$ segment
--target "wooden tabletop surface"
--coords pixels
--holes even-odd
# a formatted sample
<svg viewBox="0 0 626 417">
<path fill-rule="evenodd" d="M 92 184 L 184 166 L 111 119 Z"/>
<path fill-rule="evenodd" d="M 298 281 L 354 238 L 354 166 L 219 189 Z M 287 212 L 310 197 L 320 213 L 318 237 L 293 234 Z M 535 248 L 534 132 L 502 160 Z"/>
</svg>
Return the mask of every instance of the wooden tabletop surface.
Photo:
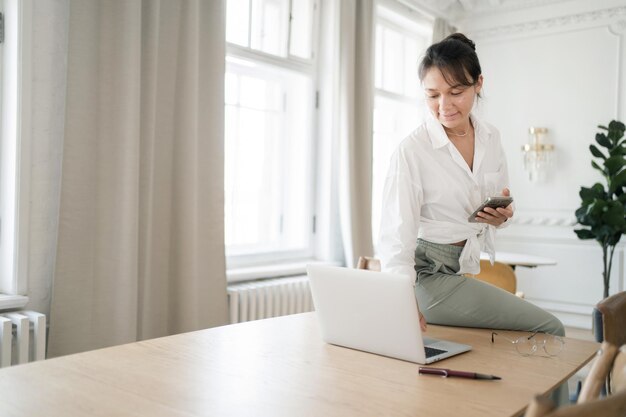
<svg viewBox="0 0 626 417">
<path fill-rule="evenodd" d="M 524 357 L 517 354 L 513 345 L 501 339 L 491 344 L 490 330 L 429 326 L 428 335 L 473 345 L 472 351 L 437 363 L 431 366 L 499 375 L 502 381 L 488 381 L 420 375 L 416 364 L 326 344 L 321 340 L 314 312 L 239 324 L 145 341 L 17 366 L 0 369 L 0 416 L 63 416 L 151 416 L 185 417 L 196 416 L 460 416 L 519 416 L 533 396 L 556 387 L 591 359 L 599 346 L 595 343 L 567 338 L 564 351 L 556 358 L 538 356 Z M 504 332 L 511 338 L 524 333 Z"/>
</svg>

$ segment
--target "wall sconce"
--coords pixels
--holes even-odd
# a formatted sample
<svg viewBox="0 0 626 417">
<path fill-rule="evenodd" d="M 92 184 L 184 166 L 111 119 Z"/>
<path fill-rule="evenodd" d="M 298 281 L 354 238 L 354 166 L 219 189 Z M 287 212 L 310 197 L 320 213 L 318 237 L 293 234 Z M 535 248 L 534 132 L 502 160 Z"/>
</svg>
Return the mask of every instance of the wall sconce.
<svg viewBox="0 0 626 417">
<path fill-rule="evenodd" d="M 528 172 L 530 181 L 535 182 L 543 178 L 546 170 L 550 165 L 552 158 L 552 152 L 554 149 L 554 145 L 548 144 L 542 142 L 543 137 L 549 129 L 540 127 L 529 127 L 529 133 L 531 140 L 530 142 L 521 147 L 524 152 L 524 169 Z"/>
</svg>

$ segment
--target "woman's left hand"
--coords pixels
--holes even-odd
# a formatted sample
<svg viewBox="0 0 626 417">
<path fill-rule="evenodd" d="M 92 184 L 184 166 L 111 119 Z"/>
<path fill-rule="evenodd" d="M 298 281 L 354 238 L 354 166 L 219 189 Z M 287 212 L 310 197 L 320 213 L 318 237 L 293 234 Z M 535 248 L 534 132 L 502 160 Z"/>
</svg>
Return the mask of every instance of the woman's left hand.
<svg viewBox="0 0 626 417">
<path fill-rule="evenodd" d="M 477 214 L 477 222 L 482 223 L 489 224 L 497 227 L 504 223 L 513 216 L 513 209 L 511 204 L 505 208 L 498 208 L 494 209 L 489 207 L 487 207 L 482 211 Z M 507 187 L 502 192 L 503 196 L 510 196 L 510 191 Z"/>
</svg>

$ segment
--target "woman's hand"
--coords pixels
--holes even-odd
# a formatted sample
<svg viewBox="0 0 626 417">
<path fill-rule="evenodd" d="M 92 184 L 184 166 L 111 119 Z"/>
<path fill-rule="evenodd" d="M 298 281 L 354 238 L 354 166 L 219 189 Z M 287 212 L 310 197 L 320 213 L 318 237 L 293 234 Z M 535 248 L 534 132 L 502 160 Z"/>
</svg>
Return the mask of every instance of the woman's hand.
<svg viewBox="0 0 626 417">
<path fill-rule="evenodd" d="M 501 225 L 513 216 L 513 212 L 512 205 L 510 205 L 505 208 L 493 208 L 487 207 L 482 211 L 477 214 L 477 222 L 489 224 L 497 227 Z M 510 196 L 510 191 L 508 188 L 504 188 L 502 192 L 503 196 Z"/>
<path fill-rule="evenodd" d="M 418 308 L 419 316 L 420 327 L 422 331 L 422 332 L 426 332 L 427 328 L 427 323 L 425 318 L 419 309 Z"/>
</svg>

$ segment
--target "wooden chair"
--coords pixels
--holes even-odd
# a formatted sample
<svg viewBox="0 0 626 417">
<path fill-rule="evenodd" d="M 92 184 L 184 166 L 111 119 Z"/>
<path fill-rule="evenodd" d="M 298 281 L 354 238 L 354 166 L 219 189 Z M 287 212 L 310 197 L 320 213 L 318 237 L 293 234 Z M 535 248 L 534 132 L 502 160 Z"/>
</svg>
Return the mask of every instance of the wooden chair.
<svg viewBox="0 0 626 417">
<path fill-rule="evenodd" d="M 617 346 L 621 346 L 626 344 L 626 291 L 612 295 L 596 305 L 596 309 L 600 312 L 601 322 L 598 326 L 602 332 L 601 334 L 596 333 L 596 338 L 598 342 L 607 341 Z"/>
<path fill-rule="evenodd" d="M 605 341 L 602 344 L 600 349 L 582 386 L 577 402 L 579 404 L 585 403 L 599 398 L 600 394 L 613 365 L 616 356 L 618 352 L 617 346 Z"/>
<path fill-rule="evenodd" d="M 360 256 L 357 265 L 357 269 L 363 269 L 375 271 L 381 271 L 381 265 L 380 260 L 376 259 L 376 258 Z"/>
<path fill-rule="evenodd" d="M 522 294 L 515 291 L 517 287 L 515 274 L 513 270 L 510 266 L 496 261 L 493 266 L 487 261 L 481 260 L 480 262 L 481 272 L 473 277 L 489 283 L 524 298 Z M 381 266 L 380 261 L 376 258 L 360 256 L 357 265 L 357 269 L 364 269 L 376 271 L 381 271 Z"/>
<path fill-rule="evenodd" d="M 480 260 L 480 267 L 481 270 L 479 274 L 472 276 L 475 278 L 503 289 L 513 294 L 515 294 L 523 298 L 523 294 L 517 292 L 517 279 L 514 270 L 509 265 L 499 262 L 495 262 L 493 267 L 490 262 L 486 260 Z"/>
<path fill-rule="evenodd" d="M 622 345 L 622 346 L 614 361 L 613 367 L 610 375 L 609 394 L 622 392 L 626 390 L 626 345 Z"/>
<path fill-rule="evenodd" d="M 533 399 L 526 412 L 525 417 L 626 417 L 626 345 L 619 350 L 613 345 L 604 341 L 585 381 L 576 405 L 555 409 L 554 403 L 546 397 L 538 396 Z M 606 378 L 609 374 L 613 375 L 612 395 L 599 399 L 599 395 Z"/>
<path fill-rule="evenodd" d="M 525 416 L 528 417 L 622 417 L 626 416 L 626 390 L 619 393 L 596 401 L 570 406 L 562 407 L 555 410 L 555 407 L 551 400 L 542 396 L 537 396 L 529 406 Z"/>
</svg>

